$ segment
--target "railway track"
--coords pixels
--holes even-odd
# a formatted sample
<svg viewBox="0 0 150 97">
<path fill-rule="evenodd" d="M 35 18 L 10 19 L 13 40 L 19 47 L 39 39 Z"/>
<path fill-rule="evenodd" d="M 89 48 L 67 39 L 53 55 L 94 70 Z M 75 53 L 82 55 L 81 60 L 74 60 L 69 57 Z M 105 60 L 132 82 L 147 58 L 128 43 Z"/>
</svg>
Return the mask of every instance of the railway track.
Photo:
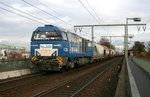
<svg viewBox="0 0 150 97">
<path fill-rule="evenodd" d="M 21 77 L 11 79 L 2 81 L 0 81 L 0 84 L 4 84 L 10 82 L 21 80 L 32 77 L 34 77 L 42 74 L 35 74 L 33 75 L 32 75 Z"/>
<path fill-rule="evenodd" d="M 70 79 L 59 84 L 53 87 L 51 87 L 38 93 L 31 96 L 32 97 L 44 97 L 42 96 L 46 97 L 44 96 L 49 97 L 49 96 L 52 97 L 50 96 L 55 97 L 73 97 L 75 96 L 81 91 L 89 85 L 95 80 L 99 77 L 109 69 L 115 64 L 119 64 L 118 63 L 116 58 L 115 61 L 112 61 L 103 68 L 99 68 L 92 72 L 84 73 L 82 75 L 74 77 L 75 78 Z"/>
<path fill-rule="evenodd" d="M 94 64 L 85 66 L 77 69 L 72 70 L 68 72 L 60 73 L 56 73 L 48 75 L 41 76 L 41 75 L 33 77 L 33 78 L 31 77 L 20 80 L 12 81 L 4 83 L 5 85 L 6 83 L 7 87 L 1 85 L 3 85 L 4 84 L 0 84 L 0 97 L 18 97 L 22 96 L 27 97 L 39 97 L 43 96 L 50 97 L 72 97 L 80 94 L 82 90 L 85 91 L 88 86 L 95 80 L 100 77 L 101 77 L 101 75 L 105 74 L 106 71 L 110 69 L 113 64 L 116 64 L 116 62 L 118 59 L 119 58 L 114 58 L 112 59 L 107 61 Z M 13 84 L 10 84 L 11 83 Z"/>
<path fill-rule="evenodd" d="M 12 89 L 23 86 L 29 84 L 33 83 L 42 79 L 44 79 L 42 78 L 46 76 L 43 76 L 43 74 L 34 74 L 36 75 L 32 75 L 19 78 L 9 80 L 1 81 L 0 83 L 0 87 L 1 87 L 3 88 L 0 88 L 0 92 L 2 92 Z M 16 82 L 19 82 L 17 81 L 24 81 L 22 83 L 12 85 L 7 87 L 3 87 L 6 83 L 7 84 L 11 84 L 12 82 L 12 84 Z M 24 80 L 27 79 L 31 79 L 31 80 L 32 81 L 30 81 L 25 82 Z M 35 80 L 32 80 L 33 78 L 34 79 L 35 77 Z M 38 77 L 40 78 L 37 78 Z M 42 76 L 42 77 L 41 77 L 41 76 Z"/>
</svg>

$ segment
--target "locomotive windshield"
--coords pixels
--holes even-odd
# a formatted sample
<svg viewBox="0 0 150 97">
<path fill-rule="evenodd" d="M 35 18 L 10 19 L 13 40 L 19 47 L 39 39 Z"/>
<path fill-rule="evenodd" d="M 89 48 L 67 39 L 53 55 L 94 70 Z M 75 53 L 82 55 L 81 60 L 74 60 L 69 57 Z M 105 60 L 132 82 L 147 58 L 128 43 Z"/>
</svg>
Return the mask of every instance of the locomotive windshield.
<svg viewBox="0 0 150 97">
<path fill-rule="evenodd" d="M 34 32 L 32 38 L 32 40 L 61 40 L 61 36 L 60 32 L 53 31 L 49 31 L 48 33 L 48 31 L 44 32 L 41 32 L 37 31 L 39 32 Z"/>
</svg>

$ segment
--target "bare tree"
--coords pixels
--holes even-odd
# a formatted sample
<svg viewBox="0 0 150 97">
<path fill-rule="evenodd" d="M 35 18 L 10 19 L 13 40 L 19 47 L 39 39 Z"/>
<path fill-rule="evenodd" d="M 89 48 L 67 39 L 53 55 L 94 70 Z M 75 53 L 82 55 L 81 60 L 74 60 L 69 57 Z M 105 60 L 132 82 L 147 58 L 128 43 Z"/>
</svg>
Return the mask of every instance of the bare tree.
<svg viewBox="0 0 150 97">
<path fill-rule="evenodd" d="M 110 48 L 110 44 L 109 39 L 105 38 L 101 38 L 99 42 L 99 44 L 107 47 Z M 111 45 L 111 48 L 115 50 L 115 46 Z"/>
</svg>

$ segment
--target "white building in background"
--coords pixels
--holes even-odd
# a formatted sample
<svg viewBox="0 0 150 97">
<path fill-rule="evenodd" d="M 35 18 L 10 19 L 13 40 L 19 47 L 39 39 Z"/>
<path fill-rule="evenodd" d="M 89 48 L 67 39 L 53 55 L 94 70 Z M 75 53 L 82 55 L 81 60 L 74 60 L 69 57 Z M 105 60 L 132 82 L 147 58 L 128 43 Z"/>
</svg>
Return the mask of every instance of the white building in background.
<svg viewBox="0 0 150 97">
<path fill-rule="evenodd" d="M 28 55 L 27 56 L 28 53 L 22 56 L 22 53 L 26 53 L 26 48 L 24 47 L 13 46 L 2 44 L 0 44 L 0 59 L 5 59 L 15 57 L 15 58 L 22 57 L 26 57 L 27 59 Z"/>
<path fill-rule="evenodd" d="M 0 59 L 7 59 L 7 56 L 6 49 L 2 49 L 1 51 L 0 49 Z"/>
</svg>

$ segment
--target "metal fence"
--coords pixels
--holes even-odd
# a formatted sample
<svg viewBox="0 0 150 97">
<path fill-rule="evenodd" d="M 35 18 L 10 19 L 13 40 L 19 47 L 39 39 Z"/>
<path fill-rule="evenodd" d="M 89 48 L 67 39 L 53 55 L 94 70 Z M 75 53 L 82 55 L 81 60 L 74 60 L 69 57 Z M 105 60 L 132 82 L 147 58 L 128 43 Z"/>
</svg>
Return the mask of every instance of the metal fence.
<svg viewBox="0 0 150 97">
<path fill-rule="evenodd" d="M 145 71 L 149 73 L 150 76 L 150 60 L 143 59 L 141 58 L 135 57 L 131 56 L 133 57 L 130 56 L 130 59 L 134 62 L 139 66 L 145 70 Z"/>
<path fill-rule="evenodd" d="M 29 59 L 3 59 L 1 60 L 0 61 L 0 72 L 14 70 L 28 68 L 30 68 L 31 64 L 31 60 Z"/>
</svg>

